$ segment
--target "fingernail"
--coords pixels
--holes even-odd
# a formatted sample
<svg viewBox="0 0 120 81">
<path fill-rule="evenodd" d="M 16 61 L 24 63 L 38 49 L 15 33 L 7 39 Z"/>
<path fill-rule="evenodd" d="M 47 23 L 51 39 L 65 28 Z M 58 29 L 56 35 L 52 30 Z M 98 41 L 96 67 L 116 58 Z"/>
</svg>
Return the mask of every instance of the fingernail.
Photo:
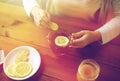
<svg viewBox="0 0 120 81">
<path fill-rule="evenodd" d="M 73 42 L 73 40 L 70 40 L 69 44 L 71 45 Z"/>
<path fill-rule="evenodd" d="M 74 33 L 70 34 L 73 35 L 74 35 Z"/>
</svg>

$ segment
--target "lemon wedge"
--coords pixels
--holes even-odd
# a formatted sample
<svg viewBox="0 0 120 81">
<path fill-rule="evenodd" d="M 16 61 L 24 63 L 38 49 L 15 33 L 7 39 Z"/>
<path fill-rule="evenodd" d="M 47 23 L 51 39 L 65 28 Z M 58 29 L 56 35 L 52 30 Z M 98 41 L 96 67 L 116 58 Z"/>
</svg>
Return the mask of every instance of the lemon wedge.
<svg viewBox="0 0 120 81">
<path fill-rule="evenodd" d="M 14 70 L 16 71 L 14 71 L 17 77 L 22 78 L 28 75 L 32 72 L 32 67 L 30 63 L 26 62 L 20 62 L 15 65 L 15 69 Z"/>
<path fill-rule="evenodd" d="M 62 47 L 66 47 L 68 45 L 69 41 L 69 39 L 65 36 L 57 36 L 55 39 L 55 44 L 58 46 Z"/>
</svg>

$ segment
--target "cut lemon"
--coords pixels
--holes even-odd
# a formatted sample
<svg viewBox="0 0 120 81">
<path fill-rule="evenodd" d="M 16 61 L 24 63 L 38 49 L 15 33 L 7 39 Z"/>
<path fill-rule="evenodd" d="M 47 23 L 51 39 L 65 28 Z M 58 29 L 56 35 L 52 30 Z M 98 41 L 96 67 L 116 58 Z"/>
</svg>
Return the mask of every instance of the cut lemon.
<svg viewBox="0 0 120 81">
<path fill-rule="evenodd" d="M 69 41 L 69 39 L 65 36 L 57 36 L 55 39 L 55 44 L 58 46 L 62 47 L 66 47 L 68 45 Z"/>
<path fill-rule="evenodd" d="M 25 49 L 21 49 L 23 50 L 20 50 L 19 54 L 17 55 L 15 59 L 15 63 L 24 62 L 28 62 L 29 50 Z"/>
<path fill-rule="evenodd" d="M 50 27 L 52 27 L 50 28 L 54 31 L 57 31 L 59 27 L 58 26 L 56 23 L 52 22 Z"/>
<path fill-rule="evenodd" d="M 29 54 L 29 50 L 25 49 L 21 49 L 23 50 L 20 50 L 19 54 L 20 52 L 20 55 L 28 56 Z"/>
<path fill-rule="evenodd" d="M 26 76 L 30 74 L 32 72 L 32 68 L 31 64 L 30 64 L 27 62 L 20 62 L 16 64 L 15 69 L 15 73 L 17 76 L 17 77 L 21 78 Z"/>
<path fill-rule="evenodd" d="M 11 64 L 6 67 L 6 71 L 7 75 L 11 76 L 15 76 L 15 74 L 14 70 L 15 64 L 13 64 L 15 63 Z"/>
</svg>

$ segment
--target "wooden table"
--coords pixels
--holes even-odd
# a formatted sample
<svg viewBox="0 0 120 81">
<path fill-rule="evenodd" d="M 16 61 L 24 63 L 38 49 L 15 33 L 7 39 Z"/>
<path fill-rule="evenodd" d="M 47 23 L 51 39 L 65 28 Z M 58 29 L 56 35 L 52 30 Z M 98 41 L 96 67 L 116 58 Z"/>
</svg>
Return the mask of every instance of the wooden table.
<svg viewBox="0 0 120 81">
<path fill-rule="evenodd" d="M 83 59 L 90 58 L 95 60 L 99 63 L 101 68 L 100 75 L 96 81 L 120 81 L 120 55 L 120 37 L 118 37 L 110 42 L 110 43 L 103 45 L 101 45 L 97 42 L 94 43 L 82 49 L 78 49 L 70 48 L 62 55 L 58 55 L 61 53 L 57 53 L 52 50 L 50 44 L 48 40 L 49 32 L 56 33 L 53 31 L 45 28 L 41 28 L 37 27 L 34 25 L 32 20 L 26 14 L 23 8 L 23 7 L 8 4 L 2 3 L 0 3 L 0 48 L 4 50 L 5 54 L 5 55 L 14 48 L 20 46 L 31 46 L 35 48 L 39 51 L 40 55 L 42 58 L 42 62 L 41 66 L 36 74 L 32 77 L 24 81 L 77 81 L 76 74 L 78 67 L 80 63 Z M 65 17 L 56 16 L 52 16 L 52 20 L 58 24 L 60 28 L 60 31 L 65 32 L 68 34 L 72 32 L 76 32 L 81 30 L 83 29 L 87 29 L 94 30 L 101 26 L 93 22 L 88 22 L 84 20 L 75 18 Z M 0 81 L 13 81 L 6 76 L 3 71 L 2 65 L 0 65 Z"/>
</svg>

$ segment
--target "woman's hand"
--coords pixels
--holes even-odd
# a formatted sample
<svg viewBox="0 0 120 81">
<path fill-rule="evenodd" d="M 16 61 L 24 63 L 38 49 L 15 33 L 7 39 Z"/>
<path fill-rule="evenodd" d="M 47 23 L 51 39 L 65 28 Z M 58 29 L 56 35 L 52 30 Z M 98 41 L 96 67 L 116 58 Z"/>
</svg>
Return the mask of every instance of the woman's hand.
<svg viewBox="0 0 120 81">
<path fill-rule="evenodd" d="M 93 42 L 101 40 L 101 35 L 99 31 L 91 31 L 87 30 L 83 30 L 81 31 L 76 33 L 72 33 L 70 40 L 71 40 L 70 43 L 70 47 L 78 48 L 82 48 Z"/>
<path fill-rule="evenodd" d="M 50 15 L 45 11 L 39 7 L 38 6 L 34 6 L 36 7 L 33 7 L 31 11 L 31 15 L 33 19 L 35 24 L 38 26 L 43 26 L 44 27 L 49 26 L 50 20 Z"/>
</svg>

